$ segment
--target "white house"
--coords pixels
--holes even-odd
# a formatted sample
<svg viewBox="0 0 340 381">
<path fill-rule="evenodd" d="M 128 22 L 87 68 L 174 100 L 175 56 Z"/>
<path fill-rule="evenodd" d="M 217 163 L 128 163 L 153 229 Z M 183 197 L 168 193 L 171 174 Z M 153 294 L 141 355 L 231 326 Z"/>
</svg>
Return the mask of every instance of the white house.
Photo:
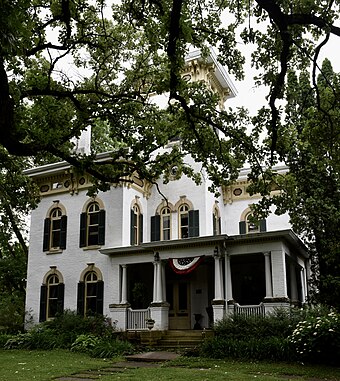
<svg viewBox="0 0 340 381">
<path fill-rule="evenodd" d="M 41 203 L 32 213 L 28 264 L 26 310 L 32 315 L 34 322 L 52 319 L 57 312 L 65 309 L 76 310 L 80 314 L 105 314 L 122 330 L 146 329 L 146 321 L 150 316 L 155 322 L 153 330 L 206 328 L 230 312 L 263 313 L 279 306 L 285 307 L 306 301 L 309 264 L 306 249 L 290 227 L 288 216 L 271 215 L 257 225 L 249 221 L 250 205 L 260 199 L 247 193 L 247 170 L 241 171 L 239 179 L 231 186 L 222 188 L 220 197 L 216 198 L 208 191 L 209 183 L 205 180 L 198 186 L 185 176 L 176 176 L 166 185 L 160 183 L 165 200 L 153 185 L 136 177 L 132 184 L 112 185 L 109 191 L 100 193 L 92 198 L 85 195 L 90 185 L 88 177 L 79 175 L 64 161 L 26 171 L 40 187 Z M 203 78 L 221 95 L 221 107 L 227 97 L 235 93 L 229 77 L 212 56 L 207 69 L 196 54 L 191 53 L 186 74 L 192 79 Z M 201 168 L 188 157 L 188 161 L 194 168 Z M 106 153 L 97 158 L 104 158 Z"/>
</svg>

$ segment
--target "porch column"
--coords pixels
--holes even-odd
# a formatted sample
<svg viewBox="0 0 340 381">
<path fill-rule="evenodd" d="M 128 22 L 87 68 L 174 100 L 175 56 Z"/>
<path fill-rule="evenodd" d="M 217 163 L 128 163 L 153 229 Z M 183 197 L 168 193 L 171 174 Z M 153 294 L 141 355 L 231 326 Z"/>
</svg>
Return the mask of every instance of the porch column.
<svg viewBox="0 0 340 381">
<path fill-rule="evenodd" d="M 156 265 L 157 272 L 156 289 L 156 302 L 162 302 L 163 293 L 162 282 L 162 276 L 161 261 L 158 261 Z"/>
<path fill-rule="evenodd" d="M 165 269 L 165 265 L 161 260 L 161 268 L 162 284 L 162 302 L 165 302 L 166 300 L 166 282 Z"/>
<path fill-rule="evenodd" d="M 270 252 L 266 252 L 264 253 L 265 261 L 265 284 L 266 294 L 266 298 L 273 298 L 272 280 L 271 265 L 271 254 Z"/>
<path fill-rule="evenodd" d="M 154 268 L 154 273 L 153 290 L 153 302 L 154 304 L 157 300 L 157 262 L 155 261 L 153 262 Z"/>
<path fill-rule="evenodd" d="M 220 257 L 218 253 L 218 249 L 216 248 L 214 252 L 215 268 L 215 295 L 214 300 L 222 300 L 223 298 L 223 289 L 221 275 L 221 264 Z"/>
<path fill-rule="evenodd" d="M 128 303 L 127 298 L 127 266 L 128 265 L 125 264 L 121 265 L 122 269 L 122 275 L 121 296 L 121 300 L 120 304 L 126 304 Z"/>
<path fill-rule="evenodd" d="M 291 301 L 298 301 L 297 285 L 296 272 L 295 264 L 294 263 L 290 263 L 290 279 L 291 297 Z"/>
<path fill-rule="evenodd" d="M 225 256 L 225 290 L 226 302 L 231 301 L 233 300 L 232 291 L 231 269 L 230 264 L 230 256 L 226 251 Z"/>
<path fill-rule="evenodd" d="M 302 298 L 301 302 L 304 303 L 306 302 L 307 292 L 306 293 L 305 280 L 305 275 L 304 275 L 305 273 L 304 268 L 301 267 L 300 275 L 301 279 L 301 284 L 302 290 L 301 295 L 302 293 Z"/>
</svg>

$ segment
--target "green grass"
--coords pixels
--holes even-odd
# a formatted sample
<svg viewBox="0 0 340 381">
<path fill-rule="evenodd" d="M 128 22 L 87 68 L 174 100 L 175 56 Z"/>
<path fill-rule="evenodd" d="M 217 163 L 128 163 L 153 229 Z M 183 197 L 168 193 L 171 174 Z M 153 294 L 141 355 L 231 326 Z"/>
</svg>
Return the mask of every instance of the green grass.
<svg viewBox="0 0 340 381">
<path fill-rule="evenodd" d="M 254 380 L 259 381 L 282 381 L 286 380 L 299 381 L 310 380 L 317 381 L 336 380 L 340 381 L 340 368 L 296 364 L 228 361 L 197 358 L 181 358 L 156 368 L 146 368 L 128 369 L 118 373 L 102 373 L 99 379 L 103 381 L 139 381 L 143 380 L 154 381 L 184 380 L 189 381 L 213 381 L 217 380 L 240 381 Z M 116 360 L 93 359 L 83 354 L 60 350 L 46 351 L 0 350 L 0 381 L 50 381 L 57 377 L 68 376 L 74 373 L 89 370 L 103 369 L 113 367 Z"/>
</svg>

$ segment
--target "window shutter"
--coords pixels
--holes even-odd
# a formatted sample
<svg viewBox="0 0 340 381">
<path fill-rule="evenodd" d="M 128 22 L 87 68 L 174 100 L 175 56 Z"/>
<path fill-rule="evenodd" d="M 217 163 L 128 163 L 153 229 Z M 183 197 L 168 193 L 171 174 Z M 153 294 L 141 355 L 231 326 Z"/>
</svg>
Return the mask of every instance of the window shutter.
<svg viewBox="0 0 340 381">
<path fill-rule="evenodd" d="M 46 316 L 47 298 L 47 285 L 42 284 L 44 285 L 41 286 L 40 297 L 40 305 L 39 318 L 39 322 L 47 321 L 46 320 Z"/>
<path fill-rule="evenodd" d="M 96 313 L 99 314 L 103 314 L 103 307 L 104 289 L 104 282 L 102 281 L 98 281 L 97 284 L 96 304 Z"/>
<path fill-rule="evenodd" d="M 79 247 L 85 247 L 86 245 L 86 233 L 87 217 L 87 213 L 85 212 L 80 214 L 80 234 L 79 243 Z"/>
<path fill-rule="evenodd" d="M 189 237 L 195 237 L 199 236 L 199 210 L 190 210 L 188 214 L 189 221 Z"/>
<path fill-rule="evenodd" d="M 265 232 L 267 230 L 266 227 L 266 221 L 265 219 L 261 219 L 259 222 L 260 228 L 260 232 Z"/>
<path fill-rule="evenodd" d="M 98 245 L 104 245 L 105 243 L 105 209 L 104 211 L 103 209 L 99 211 L 99 220 L 98 237 Z"/>
<path fill-rule="evenodd" d="M 156 215 L 151 217 L 151 241 L 160 241 L 160 215 Z"/>
<path fill-rule="evenodd" d="M 77 314 L 80 315 L 84 316 L 84 311 L 85 305 L 84 301 L 85 293 L 85 284 L 84 282 L 80 282 L 78 283 L 77 296 Z"/>
<path fill-rule="evenodd" d="M 67 228 L 67 217 L 66 215 L 62 215 L 61 218 L 61 223 L 60 228 L 61 226 L 60 237 L 60 243 L 59 245 L 60 249 L 66 249 Z"/>
<path fill-rule="evenodd" d="M 240 221 L 239 224 L 239 234 L 246 234 L 246 221 Z"/>
<path fill-rule="evenodd" d="M 43 251 L 49 251 L 50 247 L 50 234 L 51 224 L 51 220 L 50 218 L 46 218 L 44 221 L 44 225 L 43 242 Z"/>
<path fill-rule="evenodd" d="M 139 244 L 143 243 L 143 216 L 141 213 L 139 216 Z"/>
<path fill-rule="evenodd" d="M 216 220 L 214 212 L 212 215 L 213 223 L 213 235 L 216 235 L 217 233 Z"/>
<path fill-rule="evenodd" d="M 59 313 L 63 313 L 64 307 L 64 293 L 65 287 L 64 283 L 59 283 L 58 286 L 57 291 L 57 295 L 58 299 L 57 300 L 57 312 Z"/>
<path fill-rule="evenodd" d="M 135 215 L 133 210 L 131 208 L 130 213 L 130 244 L 133 245 L 135 244 L 134 239 L 134 231 L 135 219 Z"/>
<path fill-rule="evenodd" d="M 221 217 L 219 217 L 218 220 L 218 234 L 222 234 L 221 227 Z"/>
</svg>

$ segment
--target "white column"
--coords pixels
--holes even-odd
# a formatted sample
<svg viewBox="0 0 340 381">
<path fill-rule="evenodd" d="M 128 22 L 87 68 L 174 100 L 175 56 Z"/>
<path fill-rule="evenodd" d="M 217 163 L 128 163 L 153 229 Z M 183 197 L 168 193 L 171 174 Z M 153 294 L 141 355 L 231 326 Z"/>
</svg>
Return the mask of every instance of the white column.
<svg viewBox="0 0 340 381">
<path fill-rule="evenodd" d="M 161 266 L 162 272 L 161 270 L 162 280 L 162 302 L 165 302 L 166 300 L 166 281 L 165 270 L 165 266 L 163 262 L 161 262 Z"/>
<path fill-rule="evenodd" d="M 232 291 L 231 268 L 230 265 L 230 257 L 227 252 L 226 254 L 225 252 L 225 290 L 226 302 L 233 300 Z"/>
<path fill-rule="evenodd" d="M 156 302 L 157 300 L 157 262 L 155 261 L 153 262 L 154 268 L 154 274 L 153 291 L 153 302 Z"/>
<path fill-rule="evenodd" d="M 265 282 L 266 294 L 266 298 L 273 298 L 272 280 L 271 263 L 271 254 L 270 252 L 266 252 L 264 253 L 265 261 Z"/>
<path fill-rule="evenodd" d="M 222 300 L 222 289 L 221 278 L 220 261 L 220 257 L 217 255 L 214 256 L 215 264 L 215 296 L 214 300 Z"/>
<path fill-rule="evenodd" d="M 127 302 L 127 267 L 124 263 L 122 266 L 121 264 L 122 270 L 122 280 L 121 297 L 121 304 L 126 304 Z"/>
<path fill-rule="evenodd" d="M 162 277 L 161 275 L 162 271 L 161 267 L 161 263 L 162 262 L 158 261 L 156 266 L 157 272 L 156 290 L 156 294 L 157 298 L 156 297 L 156 302 L 161 302 L 162 300 L 163 295 L 162 286 Z"/>
<path fill-rule="evenodd" d="M 304 268 L 301 268 L 300 274 L 301 280 L 301 285 L 302 291 L 301 289 L 302 298 L 301 302 L 304 303 L 306 302 L 306 298 L 307 294 L 305 284 Z"/>
</svg>

